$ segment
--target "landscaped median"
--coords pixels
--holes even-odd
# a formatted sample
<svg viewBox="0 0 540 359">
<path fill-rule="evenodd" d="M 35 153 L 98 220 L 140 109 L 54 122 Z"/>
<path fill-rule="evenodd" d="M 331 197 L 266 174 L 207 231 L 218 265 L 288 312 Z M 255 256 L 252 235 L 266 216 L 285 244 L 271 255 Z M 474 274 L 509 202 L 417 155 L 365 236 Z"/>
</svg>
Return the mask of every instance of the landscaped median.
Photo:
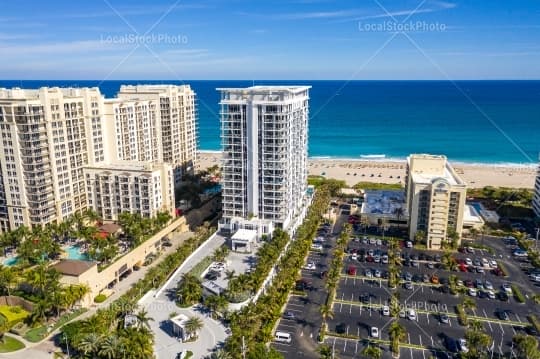
<svg viewBox="0 0 540 359">
<path fill-rule="evenodd" d="M 5 334 L 1 340 L 0 338 L 0 353 L 6 353 L 16 351 L 24 348 L 25 346 L 22 342 L 12 337 L 6 335 Z"/>
<path fill-rule="evenodd" d="M 281 309 L 286 302 L 294 285 L 298 271 L 302 266 L 306 255 L 310 248 L 323 215 L 326 211 L 330 198 L 330 190 L 323 184 L 317 190 L 310 208 L 303 223 L 296 232 L 296 238 L 288 247 L 286 251 L 281 257 L 277 266 L 279 270 L 271 284 L 257 300 L 230 315 L 230 325 L 232 332 L 226 343 L 225 347 L 230 356 L 235 359 L 242 358 L 243 347 L 245 348 L 249 357 L 268 357 L 269 353 L 265 344 L 272 339 L 272 331 L 276 322 L 281 317 Z"/>
</svg>

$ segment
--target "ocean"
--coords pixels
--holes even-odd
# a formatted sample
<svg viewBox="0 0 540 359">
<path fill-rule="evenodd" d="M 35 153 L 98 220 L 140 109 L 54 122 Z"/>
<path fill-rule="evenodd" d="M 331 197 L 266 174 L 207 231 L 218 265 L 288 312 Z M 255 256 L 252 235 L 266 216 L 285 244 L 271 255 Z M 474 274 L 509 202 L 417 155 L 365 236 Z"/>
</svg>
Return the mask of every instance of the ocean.
<svg viewBox="0 0 540 359">
<path fill-rule="evenodd" d="M 218 87 L 242 87 L 254 85 L 281 84 L 310 85 L 309 156 L 314 157 L 325 157 L 345 159 L 403 159 L 410 153 L 444 154 L 452 161 L 470 163 L 508 165 L 512 164 L 533 165 L 537 163 L 540 150 L 540 81 L 458 81 L 454 83 L 446 81 L 273 81 L 206 81 L 191 80 L 183 82 L 190 85 L 197 93 L 199 123 L 199 146 L 201 150 L 220 150 L 219 127 L 219 98 Z M 114 97 L 121 84 L 165 83 L 182 84 L 177 81 L 22 81 L 0 80 L 0 87 L 37 88 L 43 86 L 99 86 L 102 93 L 108 97 Z"/>
</svg>

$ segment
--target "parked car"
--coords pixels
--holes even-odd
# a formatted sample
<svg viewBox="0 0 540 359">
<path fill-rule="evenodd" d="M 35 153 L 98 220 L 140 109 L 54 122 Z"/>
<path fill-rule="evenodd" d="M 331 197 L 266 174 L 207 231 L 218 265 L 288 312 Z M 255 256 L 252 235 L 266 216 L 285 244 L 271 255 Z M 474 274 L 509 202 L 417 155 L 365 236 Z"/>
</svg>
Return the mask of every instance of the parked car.
<svg viewBox="0 0 540 359">
<path fill-rule="evenodd" d="M 390 316 L 390 310 L 389 306 L 386 305 L 382 307 L 382 315 L 385 316 Z"/>
<path fill-rule="evenodd" d="M 458 347 L 460 352 L 464 353 L 468 353 L 469 349 L 468 349 L 466 340 L 462 338 L 461 338 L 457 340 Z"/>
<path fill-rule="evenodd" d="M 501 320 L 507 321 L 508 319 L 509 321 L 509 317 L 506 311 L 501 309 L 498 309 L 496 312 L 496 316 Z"/>
<path fill-rule="evenodd" d="M 407 312 L 407 317 L 410 321 L 411 320 L 415 321 L 417 318 L 416 313 L 414 309 L 409 309 Z"/>
<path fill-rule="evenodd" d="M 379 331 L 377 327 L 371 327 L 370 330 L 370 336 L 374 338 L 379 338 Z"/>
<path fill-rule="evenodd" d="M 501 286 L 501 287 L 504 291 L 504 292 L 508 294 L 512 294 L 512 289 L 510 285 L 511 284 L 505 283 L 504 282 Z"/>
<path fill-rule="evenodd" d="M 446 324 L 450 323 L 449 322 L 449 318 L 448 315 L 444 313 L 440 313 L 439 315 L 439 319 L 441 323 Z"/>
<path fill-rule="evenodd" d="M 286 311 L 283 315 L 283 318 L 291 320 L 294 320 L 295 319 L 295 315 L 294 313 L 290 311 Z"/>
<path fill-rule="evenodd" d="M 474 288 L 469 288 L 468 293 L 470 296 L 475 297 L 477 296 L 477 290 Z"/>
<path fill-rule="evenodd" d="M 316 268 L 316 264 L 313 262 L 308 262 L 305 267 L 305 269 L 310 270 L 315 270 Z"/>
</svg>

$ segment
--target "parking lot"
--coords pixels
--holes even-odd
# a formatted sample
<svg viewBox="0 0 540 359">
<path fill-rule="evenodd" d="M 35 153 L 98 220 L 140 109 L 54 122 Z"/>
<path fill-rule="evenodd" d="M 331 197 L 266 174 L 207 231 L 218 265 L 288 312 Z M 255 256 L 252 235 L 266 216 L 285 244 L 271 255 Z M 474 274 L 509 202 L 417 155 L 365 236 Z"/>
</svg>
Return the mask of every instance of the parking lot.
<svg viewBox="0 0 540 359">
<path fill-rule="evenodd" d="M 382 259 L 388 250 L 384 241 L 377 241 L 374 236 L 358 234 L 349 242 L 349 254 L 344 262 L 343 271 L 333 307 L 334 315 L 328 322 L 330 331 L 347 339 L 330 335 L 326 341 L 342 357 L 358 357 L 368 338 L 372 327 L 377 327 L 382 340 L 388 340 L 388 326 L 394 320 L 398 320 L 405 327 L 407 334 L 403 343 L 416 347 L 402 348 L 402 357 L 419 358 L 443 355 L 448 350 L 446 338 L 463 338 L 466 328 L 457 323 L 456 306 L 469 296 L 476 305 L 467 311 L 469 319 L 479 320 L 483 325 L 487 334 L 493 338 L 493 348 L 495 353 L 505 354 L 511 350 L 512 337 L 530 324 L 527 319 L 528 314 L 538 313 L 537 306 L 528 298 L 525 304 L 518 303 L 510 293 L 506 301 L 500 300 L 499 293 L 504 291 L 502 284 L 517 284 L 524 293 L 538 293 L 537 287 L 519 268 L 510 254 L 512 249 L 505 247 L 500 238 L 493 237 L 495 255 L 490 254 L 488 250 L 470 249 L 453 255 L 457 263 L 464 262 L 460 271 L 445 270 L 441 264 L 442 252 L 424 251 L 408 247 L 402 243 L 401 254 L 401 284 L 394 290 L 389 290 L 386 279 L 388 266 Z M 401 311 L 412 308 L 416 314 L 414 320 L 384 316 L 381 308 L 389 303 L 393 292 L 398 292 Z M 470 296 L 467 292 L 452 294 L 448 292 L 448 282 L 451 275 L 456 275 L 461 288 L 473 287 L 477 296 Z M 506 268 L 518 268 L 507 278 L 496 275 L 490 261 L 503 262 Z M 487 297 L 490 290 L 496 298 Z M 477 268 L 482 267 L 481 274 Z"/>
<path fill-rule="evenodd" d="M 321 245 L 319 250 L 315 245 L 308 255 L 305 266 L 301 271 L 301 278 L 308 286 L 303 293 L 297 290 L 290 297 L 284 311 L 285 315 L 280 320 L 276 330 L 281 332 L 290 333 L 292 339 L 291 343 L 273 342 L 272 346 L 286 358 L 320 358 L 316 351 L 319 345 L 317 341 L 322 322 L 322 317 L 320 313 L 320 306 L 326 301 L 327 293 L 323 274 L 327 269 L 332 258 L 331 254 L 336 242 L 336 234 L 340 231 L 342 224 L 341 219 L 332 227 L 328 227 L 326 233 L 319 233 L 316 243 Z"/>
</svg>

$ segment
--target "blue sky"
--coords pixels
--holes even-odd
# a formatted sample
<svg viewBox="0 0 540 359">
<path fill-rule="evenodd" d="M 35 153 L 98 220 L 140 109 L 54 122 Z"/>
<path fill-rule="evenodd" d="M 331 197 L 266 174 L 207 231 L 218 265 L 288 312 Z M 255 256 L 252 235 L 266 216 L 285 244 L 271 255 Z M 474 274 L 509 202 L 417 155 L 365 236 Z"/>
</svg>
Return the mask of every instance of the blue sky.
<svg viewBox="0 0 540 359">
<path fill-rule="evenodd" d="M 0 79 L 329 79 L 540 79 L 540 0 L 340 0 L 291 0 L 287 1 L 199 0 L 136 1 L 118 0 L 68 1 L 22 1 L 3 2 L 0 17 Z M 147 33 L 147 38 L 133 38 Z"/>
</svg>

